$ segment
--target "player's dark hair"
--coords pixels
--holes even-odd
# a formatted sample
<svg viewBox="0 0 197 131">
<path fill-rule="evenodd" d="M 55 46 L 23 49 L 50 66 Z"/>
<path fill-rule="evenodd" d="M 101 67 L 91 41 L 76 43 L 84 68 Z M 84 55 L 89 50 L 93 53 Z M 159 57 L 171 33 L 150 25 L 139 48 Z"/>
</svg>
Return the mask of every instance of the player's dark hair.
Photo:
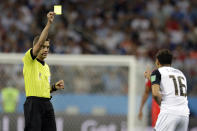
<svg viewBox="0 0 197 131">
<path fill-rule="evenodd" d="M 171 64 L 172 62 L 173 55 L 172 54 L 168 49 L 162 49 L 161 51 L 160 49 L 156 55 L 157 60 L 158 58 L 159 63 L 163 65 L 167 64 Z"/>
<path fill-rule="evenodd" d="M 34 46 L 38 41 L 40 36 L 40 35 L 38 35 L 34 37 L 33 44 L 33 48 Z M 49 37 L 48 39 L 47 37 L 46 41 L 50 41 Z"/>
</svg>

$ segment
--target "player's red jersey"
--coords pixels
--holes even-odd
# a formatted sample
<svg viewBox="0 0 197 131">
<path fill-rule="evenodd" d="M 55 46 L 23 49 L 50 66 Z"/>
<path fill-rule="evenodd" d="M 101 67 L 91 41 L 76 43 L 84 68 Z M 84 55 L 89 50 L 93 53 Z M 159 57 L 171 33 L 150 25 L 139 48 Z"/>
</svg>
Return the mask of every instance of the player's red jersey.
<svg viewBox="0 0 197 131">
<path fill-rule="evenodd" d="M 152 112 L 151 110 L 152 114 L 152 127 L 154 127 L 156 123 L 160 110 L 160 108 L 158 104 L 157 103 L 153 97 L 152 99 Z M 146 83 L 146 86 L 150 88 L 151 88 L 151 82 L 149 79 Z"/>
</svg>

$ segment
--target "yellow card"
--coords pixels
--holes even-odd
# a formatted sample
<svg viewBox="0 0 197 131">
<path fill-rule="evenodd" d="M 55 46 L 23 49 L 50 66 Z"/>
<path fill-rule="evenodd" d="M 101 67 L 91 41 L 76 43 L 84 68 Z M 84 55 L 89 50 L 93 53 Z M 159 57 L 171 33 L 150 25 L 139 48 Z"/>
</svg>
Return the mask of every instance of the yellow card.
<svg viewBox="0 0 197 131">
<path fill-rule="evenodd" d="M 60 5 L 54 5 L 54 13 L 56 13 L 56 15 L 61 15 L 62 13 L 62 6 Z"/>
</svg>

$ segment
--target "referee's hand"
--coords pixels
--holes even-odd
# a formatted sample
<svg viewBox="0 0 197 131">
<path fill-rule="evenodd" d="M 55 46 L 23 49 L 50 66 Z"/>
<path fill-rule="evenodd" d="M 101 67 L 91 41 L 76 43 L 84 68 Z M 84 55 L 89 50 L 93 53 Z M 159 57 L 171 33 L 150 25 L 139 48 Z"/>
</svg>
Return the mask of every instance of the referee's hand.
<svg viewBox="0 0 197 131">
<path fill-rule="evenodd" d="M 62 89 L 64 89 L 64 82 L 65 81 L 61 80 L 57 82 L 56 81 L 55 87 L 57 90 Z"/>
<path fill-rule="evenodd" d="M 51 23 L 53 22 L 55 14 L 54 12 L 49 12 L 47 15 L 48 22 Z"/>
</svg>

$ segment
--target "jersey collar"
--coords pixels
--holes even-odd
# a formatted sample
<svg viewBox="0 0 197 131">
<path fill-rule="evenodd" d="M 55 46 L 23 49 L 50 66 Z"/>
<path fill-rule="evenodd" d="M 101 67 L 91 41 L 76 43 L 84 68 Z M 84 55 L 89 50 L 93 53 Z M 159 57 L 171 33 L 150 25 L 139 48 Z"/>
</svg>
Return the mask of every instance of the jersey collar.
<svg viewBox="0 0 197 131">
<path fill-rule="evenodd" d="M 44 67 L 45 63 L 45 62 L 40 60 L 36 58 L 36 60 L 42 64 Z"/>
</svg>

